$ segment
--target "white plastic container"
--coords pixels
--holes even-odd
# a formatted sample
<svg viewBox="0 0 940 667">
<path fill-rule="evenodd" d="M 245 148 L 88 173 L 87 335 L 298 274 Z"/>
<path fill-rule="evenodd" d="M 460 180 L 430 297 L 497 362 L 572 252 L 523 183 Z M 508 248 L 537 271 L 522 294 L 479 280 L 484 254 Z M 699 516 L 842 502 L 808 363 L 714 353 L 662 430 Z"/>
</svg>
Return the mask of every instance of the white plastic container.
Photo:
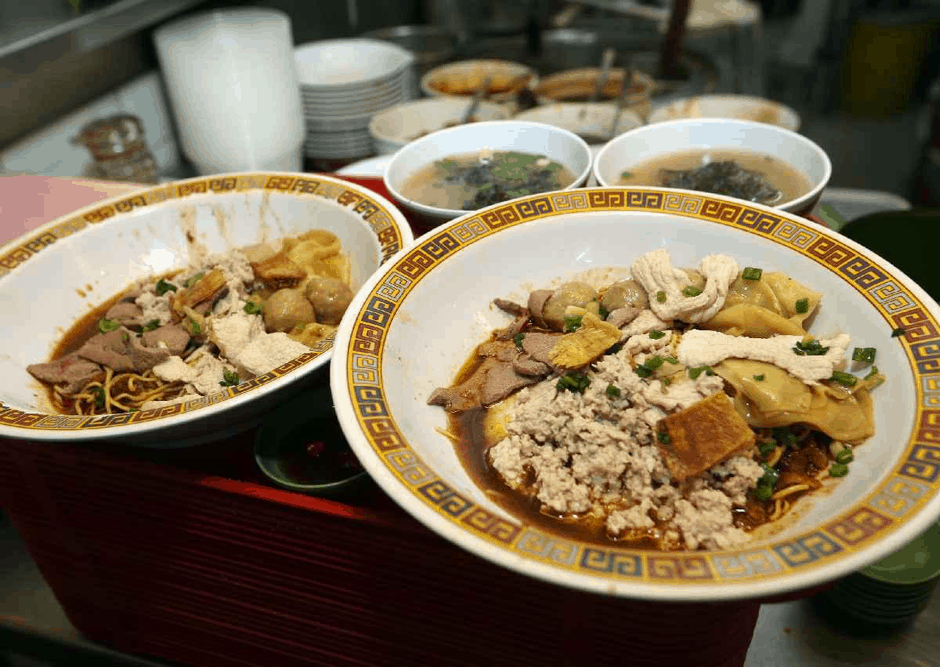
<svg viewBox="0 0 940 667">
<path fill-rule="evenodd" d="M 208 12 L 172 22 L 158 29 L 154 37 L 157 53 L 178 127 L 182 150 L 203 174 L 268 168 L 275 164 L 293 163 L 304 137 L 304 124 L 290 20 L 283 12 L 264 9 L 233 9 Z"/>
</svg>

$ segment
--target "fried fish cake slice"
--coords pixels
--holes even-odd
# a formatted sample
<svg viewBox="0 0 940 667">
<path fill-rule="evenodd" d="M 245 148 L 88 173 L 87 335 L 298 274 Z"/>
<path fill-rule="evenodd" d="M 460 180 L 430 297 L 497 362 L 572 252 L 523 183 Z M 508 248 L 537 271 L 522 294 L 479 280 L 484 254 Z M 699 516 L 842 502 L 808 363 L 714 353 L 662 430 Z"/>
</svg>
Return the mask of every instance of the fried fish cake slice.
<svg viewBox="0 0 940 667">
<path fill-rule="evenodd" d="M 754 445 L 756 437 L 753 431 L 734 407 L 733 403 L 724 392 L 718 392 L 688 407 L 667 416 L 659 423 L 658 446 L 668 469 L 675 479 L 681 481 L 699 474 L 730 457 Z"/>
</svg>

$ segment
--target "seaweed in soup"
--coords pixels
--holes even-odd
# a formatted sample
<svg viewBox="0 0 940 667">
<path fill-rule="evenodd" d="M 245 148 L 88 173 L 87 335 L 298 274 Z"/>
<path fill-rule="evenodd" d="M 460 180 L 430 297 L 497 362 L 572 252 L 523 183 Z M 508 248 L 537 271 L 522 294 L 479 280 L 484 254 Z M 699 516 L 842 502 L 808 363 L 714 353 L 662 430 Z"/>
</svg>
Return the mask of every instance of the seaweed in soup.
<svg viewBox="0 0 940 667">
<path fill-rule="evenodd" d="M 708 162 L 700 167 L 682 170 L 662 170 L 662 184 L 669 187 L 708 192 L 766 204 L 775 204 L 782 198 L 782 192 L 771 183 L 763 173 L 743 167 L 733 160 Z"/>
<path fill-rule="evenodd" d="M 442 166 L 448 173 L 446 180 L 450 182 L 461 182 L 474 187 L 475 191 L 470 199 L 462 204 L 462 210 L 475 210 L 493 204 L 519 197 L 555 189 L 559 186 L 557 174 L 563 168 L 559 164 L 551 161 L 546 157 L 514 152 L 496 152 L 491 157 L 483 156 L 475 162 L 466 165 L 456 161 L 445 161 L 447 166 Z"/>
<path fill-rule="evenodd" d="M 402 191 L 408 197 L 429 205 L 453 209 L 474 210 L 515 198 L 564 188 L 574 181 L 574 174 L 560 164 L 544 156 L 510 151 L 487 151 L 469 155 L 455 156 L 440 160 L 416 173 L 403 184 Z"/>
</svg>

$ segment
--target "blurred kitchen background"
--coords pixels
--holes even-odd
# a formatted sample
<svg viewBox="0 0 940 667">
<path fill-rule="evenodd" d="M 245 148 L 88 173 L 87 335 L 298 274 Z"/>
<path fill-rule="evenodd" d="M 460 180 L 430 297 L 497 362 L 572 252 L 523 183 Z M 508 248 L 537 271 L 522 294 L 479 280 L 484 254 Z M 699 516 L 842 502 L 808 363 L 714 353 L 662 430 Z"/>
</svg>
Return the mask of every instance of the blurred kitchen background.
<svg viewBox="0 0 940 667">
<path fill-rule="evenodd" d="M 0 0 L 0 172 L 72 177 L 96 175 L 90 144 L 78 137 L 92 122 L 123 114 L 138 118 L 155 175 L 166 179 L 195 175 L 181 153 L 153 42 L 154 29 L 172 19 L 213 8 L 243 6 L 276 8 L 290 16 L 295 45 L 330 38 L 353 36 L 395 26 L 436 25 L 452 32 L 453 38 L 417 45 L 420 69 L 463 58 L 492 57 L 526 63 L 542 74 L 598 62 L 602 47 L 611 46 L 637 66 L 656 66 L 672 2 L 668 0 L 403 0 L 255 0 L 251 2 L 180 0 Z M 682 48 L 696 69 L 678 93 L 733 92 L 766 96 L 792 106 L 802 115 L 802 133 L 819 143 L 831 155 L 834 171 L 830 187 L 882 191 L 916 203 L 934 204 L 940 190 L 940 127 L 932 101 L 940 97 L 939 0 L 694 0 Z M 595 34 L 588 42 L 574 44 L 554 41 L 560 28 Z M 325 169 L 325 165 L 307 160 L 305 170 Z"/>
</svg>

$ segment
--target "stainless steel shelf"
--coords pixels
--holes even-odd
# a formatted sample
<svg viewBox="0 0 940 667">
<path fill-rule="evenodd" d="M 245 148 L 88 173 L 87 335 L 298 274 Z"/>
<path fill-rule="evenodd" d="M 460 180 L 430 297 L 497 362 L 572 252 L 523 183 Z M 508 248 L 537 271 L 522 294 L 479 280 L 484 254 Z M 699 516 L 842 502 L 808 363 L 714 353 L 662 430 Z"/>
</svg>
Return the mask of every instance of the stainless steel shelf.
<svg viewBox="0 0 940 667">
<path fill-rule="evenodd" d="M 174 15 L 199 4 L 201 0 L 114 0 L 92 4 L 89 8 L 76 13 L 66 0 L 33 0 L 29 2 L 8 2 L 0 4 L 0 59 L 52 42 L 71 53 L 80 54 L 103 46 L 158 23 Z"/>
</svg>

